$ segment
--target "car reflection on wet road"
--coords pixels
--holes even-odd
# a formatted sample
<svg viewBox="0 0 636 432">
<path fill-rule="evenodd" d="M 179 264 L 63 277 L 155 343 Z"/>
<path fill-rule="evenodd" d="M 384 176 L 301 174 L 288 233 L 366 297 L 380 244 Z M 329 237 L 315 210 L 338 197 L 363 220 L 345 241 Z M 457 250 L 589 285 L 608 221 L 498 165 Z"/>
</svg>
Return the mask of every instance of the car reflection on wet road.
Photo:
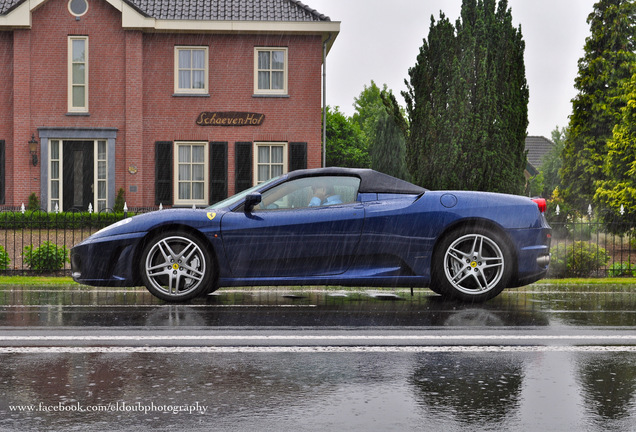
<svg viewBox="0 0 636 432">
<path fill-rule="evenodd" d="M 197 430 L 440 430 L 449 431 L 472 430 L 635 430 L 636 409 L 636 293 L 629 287 L 596 286 L 572 288 L 565 293 L 548 286 L 536 285 L 517 291 L 512 290 L 485 304 L 473 305 L 446 302 L 428 291 L 348 291 L 226 290 L 187 305 L 166 305 L 140 290 L 16 288 L 0 290 L 0 430 L 141 430 L 174 428 Z"/>
</svg>

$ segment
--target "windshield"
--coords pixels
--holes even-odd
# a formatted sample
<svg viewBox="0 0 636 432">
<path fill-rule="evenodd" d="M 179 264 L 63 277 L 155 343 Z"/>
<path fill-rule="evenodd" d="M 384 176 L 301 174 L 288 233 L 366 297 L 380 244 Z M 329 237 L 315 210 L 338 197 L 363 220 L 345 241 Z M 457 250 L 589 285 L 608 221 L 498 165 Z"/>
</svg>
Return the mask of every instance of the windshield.
<svg viewBox="0 0 636 432">
<path fill-rule="evenodd" d="M 271 179 L 265 182 L 256 185 L 239 193 L 227 198 L 212 205 L 206 208 L 209 210 L 227 207 L 232 207 L 236 204 L 244 199 L 247 195 L 260 189 L 280 179 L 283 176 L 279 176 Z"/>
</svg>

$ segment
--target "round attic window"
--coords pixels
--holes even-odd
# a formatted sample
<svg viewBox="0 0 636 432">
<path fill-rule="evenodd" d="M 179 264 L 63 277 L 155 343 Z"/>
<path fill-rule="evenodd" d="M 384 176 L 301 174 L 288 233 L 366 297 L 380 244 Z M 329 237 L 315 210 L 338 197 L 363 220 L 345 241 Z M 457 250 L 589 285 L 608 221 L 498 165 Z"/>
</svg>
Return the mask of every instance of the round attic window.
<svg viewBox="0 0 636 432">
<path fill-rule="evenodd" d="M 69 0 L 68 7 L 69 10 L 71 14 L 77 17 L 83 16 L 87 11 L 88 9 L 88 1 L 86 0 Z"/>
</svg>

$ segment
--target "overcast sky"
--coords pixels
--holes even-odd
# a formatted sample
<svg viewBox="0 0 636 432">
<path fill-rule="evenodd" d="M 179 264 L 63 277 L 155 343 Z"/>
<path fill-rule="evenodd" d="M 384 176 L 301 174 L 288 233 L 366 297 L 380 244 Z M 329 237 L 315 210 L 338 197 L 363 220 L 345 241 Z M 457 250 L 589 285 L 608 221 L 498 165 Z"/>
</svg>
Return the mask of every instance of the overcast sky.
<svg viewBox="0 0 636 432">
<path fill-rule="evenodd" d="M 354 98 L 373 80 L 378 86 L 387 85 L 403 105 L 401 91 L 405 90 L 404 80 L 408 77 L 408 69 L 414 66 L 422 42 L 428 35 L 431 15 L 438 19 L 441 10 L 454 23 L 460 13 L 462 0 L 301 0 L 306 4 L 341 24 L 340 32 L 327 58 L 327 105 L 337 106 L 348 115 L 352 115 Z M 515 26 L 521 25 L 523 38 L 526 44 L 525 58 L 526 76 L 530 92 L 528 134 L 549 137 L 554 128 L 567 126 L 571 108 L 571 99 L 575 96 L 574 81 L 578 71 L 578 59 L 582 56 L 585 39 L 590 33 L 586 20 L 596 0 L 508 0 Z"/>
</svg>

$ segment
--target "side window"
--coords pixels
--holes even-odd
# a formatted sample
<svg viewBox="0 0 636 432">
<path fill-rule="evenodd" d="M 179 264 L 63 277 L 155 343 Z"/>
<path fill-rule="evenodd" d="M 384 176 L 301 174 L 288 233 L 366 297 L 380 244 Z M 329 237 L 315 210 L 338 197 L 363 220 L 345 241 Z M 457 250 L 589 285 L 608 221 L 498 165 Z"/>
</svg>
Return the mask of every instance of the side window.
<svg viewBox="0 0 636 432">
<path fill-rule="evenodd" d="M 339 176 L 325 176 L 323 177 L 311 177 L 303 178 L 284 183 L 263 193 L 261 203 L 256 210 L 272 210 L 316 207 L 352 203 L 357 201 L 357 195 L 360 181 L 357 177 Z"/>
</svg>

